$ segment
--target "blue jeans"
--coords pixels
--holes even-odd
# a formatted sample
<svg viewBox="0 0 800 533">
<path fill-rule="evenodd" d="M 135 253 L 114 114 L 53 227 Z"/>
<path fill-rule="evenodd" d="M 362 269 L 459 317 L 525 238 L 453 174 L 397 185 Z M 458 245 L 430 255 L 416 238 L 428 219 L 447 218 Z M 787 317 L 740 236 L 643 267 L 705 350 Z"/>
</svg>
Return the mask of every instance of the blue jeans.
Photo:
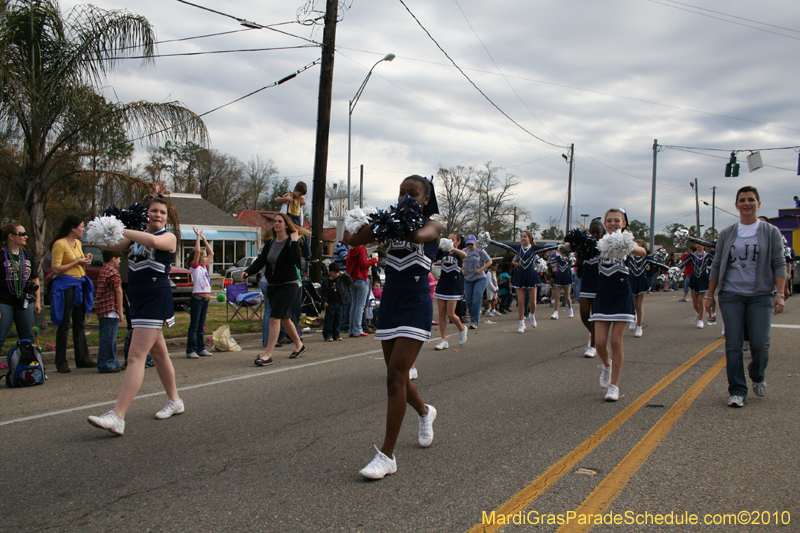
<svg viewBox="0 0 800 533">
<path fill-rule="evenodd" d="M 689 281 L 690 277 L 689 275 L 685 275 L 684 282 L 684 287 L 683 291 L 684 293 L 684 298 L 689 292 Z"/>
<path fill-rule="evenodd" d="M 362 324 L 362 320 L 370 286 L 368 280 L 355 280 L 350 289 L 351 300 L 350 325 L 349 334 L 356 336 L 363 334 Z"/>
<path fill-rule="evenodd" d="M 348 331 L 349 333 L 350 327 L 350 323 L 349 319 L 351 311 L 352 306 L 350 301 L 342 305 L 342 314 L 341 327 L 341 331 Z"/>
<path fill-rule="evenodd" d="M 466 297 L 465 302 L 469 310 L 471 324 L 476 326 L 479 322 L 483 294 L 488 281 L 485 276 L 482 276 L 476 280 L 472 281 L 465 280 L 464 282 Z"/>
<path fill-rule="evenodd" d="M 269 319 L 271 312 L 271 307 L 267 295 L 268 282 L 263 277 L 260 283 L 260 289 L 262 293 L 263 304 L 262 327 L 262 346 L 266 349 L 270 327 L 269 324 Z"/>
<path fill-rule="evenodd" d="M 748 388 L 744 372 L 743 351 L 744 329 L 747 325 L 750 339 L 750 351 L 752 359 L 748 367 L 748 373 L 752 381 L 757 383 L 764 382 L 765 372 L 769 359 L 770 332 L 774 298 L 772 295 L 748 296 L 722 290 L 719 294 L 719 307 L 725 326 L 725 337 L 726 359 L 729 394 L 747 397 Z"/>
<path fill-rule="evenodd" d="M 99 347 L 97 357 L 97 368 L 99 373 L 106 373 L 120 367 L 117 357 L 117 335 L 119 324 L 119 318 L 114 318 L 104 317 L 99 319 Z"/>
<path fill-rule="evenodd" d="M 204 340 L 204 331 L 209 302 L 208 300 L 199 299 L 193 296 L 190 299 L 190 323 L 187 336 L 187 342 L 186 353 L 196 353 L 205 349 Z"/>
<path fill-rule="evenodd" d="M 56 335 L 56 355 L 55 360 L 57 368 L 68 365 L 67 358 L 67 346 L 70 327 L 72 321 L 72 333 L 75 365 L 82 368 L 91 362 L 86 339 L 85 326 L 86 312 L 83 305 L 77 307 L 73 306 L 74 288 L 64 290 L 64 306 L 62 322 L 57 328 Z"/>
<path fill-rule="evenodd" d="M 323 329 L 323 337 L 325 340 L 330 339 L 337 339 L 340 335 L 340 325 L 342 314 L 342 304 L 329 304 L 325 310 L 325 315 Z"/>
<path fill-rule="evenodd" d="M 16 326 L 18 337 L 20 339 L 27 339 L 34 342 L 33 332 L 34 320 L 34 303 L 29 303 L 27 309 L 24 309 L 20 306 L 14 306 L 6 304 L 0 304 L 0 353 L 4 358 L 6 353 L 3 349 L 4 344 L 13 322 Z"/>
</svg>

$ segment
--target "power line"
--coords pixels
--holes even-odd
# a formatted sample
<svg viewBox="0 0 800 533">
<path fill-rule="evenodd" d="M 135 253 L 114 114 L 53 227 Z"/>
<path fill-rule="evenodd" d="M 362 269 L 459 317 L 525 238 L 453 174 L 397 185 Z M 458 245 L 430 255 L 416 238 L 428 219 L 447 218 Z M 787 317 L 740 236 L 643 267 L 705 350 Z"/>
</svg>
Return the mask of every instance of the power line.
<svg viewBox="0 0 800 533">
<path fill-rule="evenodd" d="M 664 1 L 689 7 L 700 10 L 722 15 L 740 20 L 742 20 L 780 29 L 793 32 L 800 33 L 800 30 L 797 30 L 776 25 L 762 22 L 721 12 L 716 11 L 692 5 L 679 2 L 675 0 L 664 0 Z"/>
<path fill-rule="evenodd" d="M 243 49 L 221 50 L 207 51 L 189 52 L 165 54 L 159 54 L 144 56 L 124 56 L 109 58 L 114 60 L 125 59 L 145 59 L 171 57 L 192 56 L 213 55 L 218 54 L 267 51 L 286 50 L 309 48 L 317 48 L 317 45 L 300 45 L 296 46 L 258 48 Z"/>
<path fill-rule="evenodd" d="M 560 148 L 569 148 L 569 146 L 563 146 L 554 144 L 539 137 L 528 130 L 521 125 L 512 118 L 496 104 L 474 83 L 464 71 L 447 53 L 422 24 L 408 7 L 403 0 L 399 0 L 411 16 L 445 56 L 479 93 L 494 107 L 502 114 L 518 127 L 533 137 L 542 142 L 549 145 Z"/>
<path fill-rule="evenodd" d="M 575 151 L 592 160 L 599 164 L 608 168 L 615 171 L 638 180 L 647 182 L 651 182 L 651 180 L 645 179 L 626 172 L 606 164 L 584 153 L 579 150 L 575 149 Z"/>
<path fill-rule="evenodd" d="M 800 146 L 779 147 L 763 148 L 739 149 L 704 148 L 700 147 L 690 147 L 682 146 L 664 145 L 658 144 L 659 147 L 672 149 L 695 150 L 710 151 L 733 152 L 747 152 L 762 151 L 785 150 L 800 150 Z"/>
</svg>

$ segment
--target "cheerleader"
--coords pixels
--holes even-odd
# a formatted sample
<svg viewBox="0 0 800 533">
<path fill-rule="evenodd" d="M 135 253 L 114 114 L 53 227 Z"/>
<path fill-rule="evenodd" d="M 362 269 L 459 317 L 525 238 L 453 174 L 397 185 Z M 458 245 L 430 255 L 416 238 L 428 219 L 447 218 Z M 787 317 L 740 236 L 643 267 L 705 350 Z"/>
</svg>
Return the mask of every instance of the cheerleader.
<svg viewBox="0 0 800 533">
<path fill-rule="evenodd" d="M 650 264 L 666 270 L 670 269 L 664 264 L 659 262 L 649 254 L 643 257 L 629 256 L 626 260 L 626 264 L 630 272 L 630 281 L 634 302 L 636 318 L 635 322 L 630 322 L 629 329 L 634 330 L 634 337 L 642 337 L 643 307 L 643 301 L 649 289 L 649 284 L 646 272 L 647 266 Z M 638 246 L 645 249 L 645 242 L 640 239 L 635 241 Z"/>
<path fill-rule="evenodd" d="M 409 371 L 415 362 L 423 343 L 429 340 L 433 314 L 433 308 L 427 278 L 438 249 L 438 243 L 442 228 L 440 223 L 427 217 L 438 212 L 432 181 L 413 174 L 403 181 L 399 190 L 399 201 L 409 196 L 419 203 L 426 221 L 423 227 L 410 234 L 406 241 L 389 243 L 387 247 L 386 276 L 375 338 L 381 340 L 387 372 L 387 389 L 388 399 L 384 442 L 372 461 L 359 473 L 367 479 L 380 479 L 397 471 L 396 460 L 393 453 L 406 410 L 406 403 L 410 404 L 419 415 L 419 430 L 418 441 L 421 447 L 429 447 L 433 441 L 432 425 L 437 415 L 436 409 L 432 406 L 424 404 L 409 376 Z M 371 226 L 366 226 L 351 237 L 350 244 L 354 246 L 374 242 Z"/>
<path fill-rule="evenodd" d="M 146 232 L 124 229 L 124 239 L 118 244 L 105 249 L 120 251 L 129 249 L 129 272 L 128 277 L 130 306 L 129 310 L 133 331 L 125 376 L 117 402 L 112 410 L 100 416 L 88 416 L 88 422 L 94 426 L 119 435 L 123 434 L 125 426 L 124 418 L 143 381 L 146 359 L 148 352 L 152 355 L 160 379 L 168 397 L 165 407 L 154 415 L 158 419 L 165 419 L 184 412 L 184 402 L 179 398 L 175 378 L 175 374 L 162 331 L 163 324 L 174 325 L 174 307 L 169 276 L 170 266 L 174 259 L 177 243 L 176 235 L 165 230 L 170 206 L 168 200 L 159 196 L 150 198 L 146 204 L 148 219 Z M 175 223 L 176 234 L 180 230 Z"/>
<path fill-rule="evenodd" d="M 561 301 L 561 292 L 563 287 L 566 303 L 568 307 L 568 317 L 572 319 L 573 315 L 571 291 L 573 281 L 572 270 L 572 262 L 571 258 L 563 256 L 560 252 L 556 251 L 554 256 L 551 260 L 555 273 L 553 283 L 553 289 L 552 300 L 554 303 L 554 311 L 550 319 L 559 319 L 558 313 Z"/>
<path fill-rule="evenodd" d="M 512 264 L 516 265 L 517 269 L 511 284 L 516 290 L 518 305 L 519 333 L 525 333 L 525 297 L 527 293 L 530 303 L 530 321 L 533 328 L 537 327 L 535 316 L 537 297 L 537 289 L 541 279 L 535 268 L 535 263 L 538 253 L 554 250 L 558 246 L 534 246 L 531 231 L 523 230 L 520 236 L 520 244 L 507 244 L 491 240 L 490 243 L 508 250 L 515 254 Z"/>
<path fill-rule="evenodd" d="M 703 319 L 704 313 L 703 296 L 707 292 L 709 285 L 709 272 L 714 256 L 705 252 L 705 247 L 700 244 L 696 244 L 697 250 L 686 257 L 683 261 L 679 262 L 677 266 L 682 267 L 688 262 L 692 263 L 692 272 L 689 278 L 688 284 L 691 291 L 693 307 L 696 312 L 695 321 L 696 327 L 701 330 L 704 326 Z M 714 323 L 713 317 L 709 315 L 709 322 Z"/>
<path fill-rule="evenodd" d="M 441 274 L 435 288 L 434 295 L 438 308 L 438 321 L 441 339 L 435 347 L 436 350 L 444 350 L 449 348 L 446 331 L 448 318 L 456 326 L 459 332 L 459 344 L 464 345 L 467 340 L 467 328 L 462 323 L 455 311 L 458 302 L 462 300 L 464 291 L 463 284 L 463 278 L 461 269 L 463 260 L 468 254 L 459 248 L 460 242 L 459 236 L 455 233 L 447 236 L 453 243 L 453 249 L 441 260 Z"/>
<path fill-rule="evenodd" d="M 590 319 L 594 323 L 597 355 L 602 359 L 603 367 L 600 378 L 600 386 L 606 390 L 605 401 L 616 401 L 620 398 L 618 384 L 624 359 L 623 340 L 625 322 L 633 322 L 635 309 L 630 283 L 628 279 L 629 271 L 624 259 L 605 259 L 601 258 L 598 265 L 599 276 L 593 314 Z M 604 226 L 609 233 L 627 229 L 627 214 L 621 209 L 610 209 L 605 215 Z M 635 245 L 631 253 L 640 256 L 645 256 L 646 252 L 642 247 Z M 608 351 L 609 330 L 611 330 L 611 358 Z"/>
<path fill-rule="evenodd" d="M 599 275 L 598 270 L 598 264 L 601 257 L 597 256 L 583 261 L 579 264 L 581 282 L 579 298 L 579 310 L 582 321 L 589 333 L 588 347 L 583 355 L 588 358 L 593 358 L 597 355 L 595 337 L 595 330 L 594 323 L 590 321 L 596 295 Z M 598 241 L 602 238 L 605 233 L 605 228 L 600 217 L 592 220 L 587 231 Z"/>
</svg>

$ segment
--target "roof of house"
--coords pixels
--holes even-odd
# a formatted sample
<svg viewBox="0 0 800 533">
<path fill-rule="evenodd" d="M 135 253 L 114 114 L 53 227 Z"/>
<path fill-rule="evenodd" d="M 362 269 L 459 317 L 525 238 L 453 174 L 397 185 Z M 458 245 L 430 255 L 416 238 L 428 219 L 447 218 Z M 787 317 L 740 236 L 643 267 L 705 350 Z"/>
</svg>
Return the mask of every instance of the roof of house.
<svg viewBox="0 0 800 533">
<path fill-rule="evenodd" d="M 197 194 L 177 193 L 170 194 L 170 200 L 173 204 L 179 215 L 181 225 L 187 227 L 191 225 L 204 226 L 223 226 L 242 227 L 247 226 L 231 215 L 220 209 Z"/>
<path fill-rule="evenodd" d="M 276 211 L 252 210 L 242 210 L 234 216 L 245 225 L 263 228 L 271 226 L 275 216 L 280 212 Z M 303 220 L 303 227 L 309 230 L 311 226 L 308 220 Z"/>
</svg>

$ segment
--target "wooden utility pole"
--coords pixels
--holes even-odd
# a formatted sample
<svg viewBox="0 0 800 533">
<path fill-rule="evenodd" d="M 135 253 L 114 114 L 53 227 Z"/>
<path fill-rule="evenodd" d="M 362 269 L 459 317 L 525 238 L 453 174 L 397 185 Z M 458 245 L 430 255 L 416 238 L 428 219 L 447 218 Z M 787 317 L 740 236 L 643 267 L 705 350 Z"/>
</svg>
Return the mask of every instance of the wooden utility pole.
<svg viewBox="0 0 800 533">
<path fill-rule="evenodd" d="M 570 144 L 569 159 L 569 167 L 568 190 L 567 202 L 566 215 L 566 227 L 565 235 L 570 231 L 571 219 L 571 199 L 572 177 L 573 171 L 574 149 L 574 143 Z"/>
<path fill-rule="evenodd" d="M 700 223 L 699 210 L 699 195 L 697 179 L 694 179 L 694 188 L 696 195 L 696 214 L 697 236 L 698 238 L 702 238 Z"/>
<path fill-rule="evenodd" d="M 326 0 L 326 12 L 324 20 L 324 27 L 321 58 L 321 69 L 318 102 L 318 116 L 312 202 L 312 229 L 311 236 L 312 258 L 318 260 L 311 264 L 310 276 L 313 281 L 319 282 L 321 277 L 322 234 L 324 218 L 330 122 L 331 112 L 334 58 L 338 0 Z"/>
<path fill-rule="evenodd" d="M 359 198 L 359 207 L 363 209 L 363 191 L 364 169 L 364 164 L 360 165 L 360 177 Z"/>
<path fill-rule="evenodd" d="M 712 229 L 711 240 L 716 240 L 715 225 L 715 210 L 716 212 L 715 202 L 716 186 L 712 186 Z"/>
<path fill-rule="evenodd" d="M 655 219 L 656 186 L 657 163 L 658 143 L 656 138 L 653 144 L 653 159 L 652 172 L 651 195 L 650 229 L 649 249 L 651 253 L 654 251 Z"/>
</svg>

